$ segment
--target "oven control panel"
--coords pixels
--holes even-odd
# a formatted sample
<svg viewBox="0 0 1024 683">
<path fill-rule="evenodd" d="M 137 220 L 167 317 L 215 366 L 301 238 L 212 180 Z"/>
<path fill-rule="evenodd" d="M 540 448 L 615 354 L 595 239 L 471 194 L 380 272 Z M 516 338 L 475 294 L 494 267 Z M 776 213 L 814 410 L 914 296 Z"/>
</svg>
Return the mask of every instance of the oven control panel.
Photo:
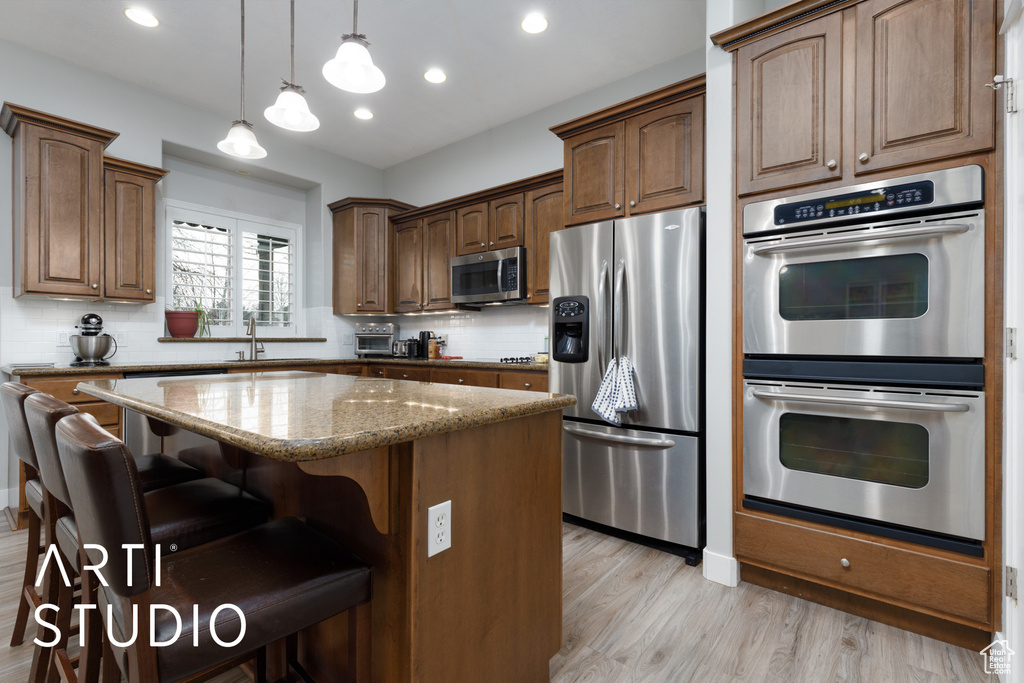
<svg viewBox="0 0 1024 683">
<path fill-rule="evenodd" d="M 932 181 L 926 180 L 855 192 L 778 205 L 774 211 L 774 222 L 777 227 L 830 218 L 835 218 L 907 208 L 915 205 L 926 206 L 934 202 L 934 185 Z"/>
</svg>

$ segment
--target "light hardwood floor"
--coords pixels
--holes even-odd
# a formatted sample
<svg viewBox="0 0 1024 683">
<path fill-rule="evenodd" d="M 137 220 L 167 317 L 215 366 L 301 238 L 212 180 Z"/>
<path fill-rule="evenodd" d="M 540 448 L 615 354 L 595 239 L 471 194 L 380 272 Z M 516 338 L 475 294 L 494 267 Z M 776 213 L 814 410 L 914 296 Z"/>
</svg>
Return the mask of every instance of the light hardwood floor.
<svg viewBox="0 0 1024 683">
<path fill-rule="evenodd" d="M 563 647 L 550 663 L 552 683 L 721 683 L 733 681 L 802 683 L 973 682 L 997 683 L 995 677 L 984 675 L 980 654 L 748 584 L 732 589 L 703 579 L 700 567 L 688 567 L 681 558 L 568 524 L 563 524 Z M 31 636 L 19 648 L 8 648 L 24 554 L 25 533 L 13 534 L 4 525 L 0 533 L 0 683 L 25 681 L 32 653 Z M 248 679 L 237 670 L 214 679 L 215 683 L 241 683 Z"/>
</svg>

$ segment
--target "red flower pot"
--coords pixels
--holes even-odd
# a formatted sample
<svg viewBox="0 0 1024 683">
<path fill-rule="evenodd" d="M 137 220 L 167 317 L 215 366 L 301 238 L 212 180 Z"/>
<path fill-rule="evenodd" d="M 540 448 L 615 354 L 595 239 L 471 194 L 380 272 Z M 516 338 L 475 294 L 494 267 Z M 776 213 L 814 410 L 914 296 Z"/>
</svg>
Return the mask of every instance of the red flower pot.
<svg viewBox="0 0 1024 683">
<path fill-rule="evenodd" d="M 166 322 L 168 331 L 171 337 L 189 338 L 194 337 L 198 329 L 199 324 L 197 311 L 165 311 Z"/>
</svg>

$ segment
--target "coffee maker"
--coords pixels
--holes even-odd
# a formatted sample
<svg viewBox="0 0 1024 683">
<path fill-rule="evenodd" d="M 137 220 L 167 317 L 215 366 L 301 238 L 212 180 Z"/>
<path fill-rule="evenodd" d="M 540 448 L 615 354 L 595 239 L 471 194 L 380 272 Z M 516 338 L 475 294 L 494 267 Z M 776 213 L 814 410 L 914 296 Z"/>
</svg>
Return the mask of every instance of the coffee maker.
<svg viewBox="0 0 1024 683">
<path fill-rule="evenodd" d="M 70 335 L 69 340 L 72 350 L 76 356 L 75 360 L 69 365 L 77 367 L 104 366 L 109 365 L 108 359 L 116 353 L 117 347 L 116 341 L 112 336 L 102 333 L 103 325 L 102 317 L 93 313 L 86 313 L 75 327 L 80 330 L 81 334 Z M 113 351 L 109 350 L 113 344 Z"/>
</svg>

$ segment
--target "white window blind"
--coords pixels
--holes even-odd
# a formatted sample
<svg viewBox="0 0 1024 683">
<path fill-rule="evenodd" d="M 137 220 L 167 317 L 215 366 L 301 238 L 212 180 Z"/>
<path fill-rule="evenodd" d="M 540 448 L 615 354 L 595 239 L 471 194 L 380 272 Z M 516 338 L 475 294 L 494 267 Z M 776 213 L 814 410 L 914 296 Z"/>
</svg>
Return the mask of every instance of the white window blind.
<svg viewBox="0 0 1024 683">
<path fill-rule="evenodd" d="M 170 305 L 176 309 L 193 309 L 203 305 L 209 313 L 211 325 L 231 325 L 233 321 L 232 291 L 233 287 L 233 262 L 231 233 L 229 229 L 204 224 L 173 220 L 171 224 L 172 236 L 172 275 L 171 288 L 172 298 Z"/>
<path fill-rule="evenodd" d="M 250 317 L 255 317 L 259 326 L 287 327 L 292 324 L 293 310 L 294 275 L 292 254 L 294 246 L 288 238 L 245 231 L 242 234 L 242 268 L 243 316 L 246 320 Z"/>
</svg>

